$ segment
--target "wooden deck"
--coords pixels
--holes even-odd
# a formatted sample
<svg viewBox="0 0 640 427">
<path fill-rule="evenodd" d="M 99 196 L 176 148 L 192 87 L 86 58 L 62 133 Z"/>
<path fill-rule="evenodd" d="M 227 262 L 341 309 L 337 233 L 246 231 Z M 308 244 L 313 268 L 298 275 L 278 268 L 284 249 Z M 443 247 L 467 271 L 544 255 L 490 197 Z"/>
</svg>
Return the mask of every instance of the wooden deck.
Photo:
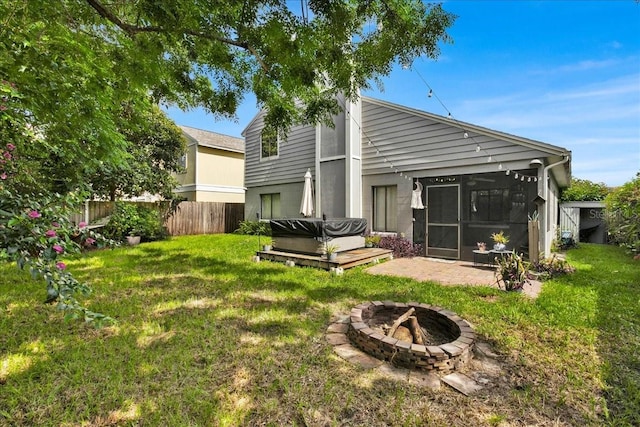
<svg viewBox="0 0 640 427">
<path fill-rule="evenodd" d="M 392 258 L 392 250 L 377 248 L 361 248 L 338 253 L 336 261 L 329 261 L 325 256 L 321 256 L 286 252 L 276 250 L 262 251 L 258 251 L 257 254 L 262 260 L 266 260 L 280 262 L 292 261 L 299 266 L 307 266 L 329 270 L 333 267 L 339 267 L 346 269 L 365 264 L 385 259 Z"/>
</svg>

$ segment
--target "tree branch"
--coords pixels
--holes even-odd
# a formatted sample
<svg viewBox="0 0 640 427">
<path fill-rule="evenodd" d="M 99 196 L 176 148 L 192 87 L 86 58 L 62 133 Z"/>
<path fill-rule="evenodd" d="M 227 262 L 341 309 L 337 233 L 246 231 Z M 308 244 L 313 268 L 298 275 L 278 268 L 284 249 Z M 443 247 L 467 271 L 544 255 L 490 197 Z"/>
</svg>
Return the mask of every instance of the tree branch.
<svg viewBox="0 0 640 427">
<path fill-rule="evenodd" d="M 165 28 L 158 26 L 142 26 L 132 25 L 125 22 L 104 6 L 97 0 L 86 0 L 89 5 L 101 16 L 114 24 L 125 32 L 129 37 L 133 37 L 139 33 L 165 33 L 169 32 Z M 251 47 L 248 43 L 227 38 L 210 35 L 202 32 L 186 29 L 181 30 L 185 34 L 204 39 L 220 42 L 247 50 L 256 58 L 265 73 L 269 73 L 269 68 L 259 55 L 255 49 Z"/>
</svg>

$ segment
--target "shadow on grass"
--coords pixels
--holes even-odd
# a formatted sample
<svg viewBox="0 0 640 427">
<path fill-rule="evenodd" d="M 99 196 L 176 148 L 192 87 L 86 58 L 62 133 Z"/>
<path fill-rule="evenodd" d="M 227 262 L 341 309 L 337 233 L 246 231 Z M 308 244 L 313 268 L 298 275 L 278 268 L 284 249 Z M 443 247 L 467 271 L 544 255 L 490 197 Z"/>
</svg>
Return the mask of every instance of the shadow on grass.
<svg viewBox="0 0 640 427">
<path fill-rule="evenodd" d="M 640 425 L 640 264 L 618 247 L 590 244 L 581 244 L 580 249 L 569 251 L 568 256 L 570 260 L 580 264 L 583 268 L 570 277 L 572 286 L 590 290 L 597 295 L 597 306 L 595 322 L 598 332 L 596 346 L 601 362 L 602 377 L 605 383 L 604 396 L 606 400 L 608 412 L 603 415 L 611 425 Z"/>
</svg>

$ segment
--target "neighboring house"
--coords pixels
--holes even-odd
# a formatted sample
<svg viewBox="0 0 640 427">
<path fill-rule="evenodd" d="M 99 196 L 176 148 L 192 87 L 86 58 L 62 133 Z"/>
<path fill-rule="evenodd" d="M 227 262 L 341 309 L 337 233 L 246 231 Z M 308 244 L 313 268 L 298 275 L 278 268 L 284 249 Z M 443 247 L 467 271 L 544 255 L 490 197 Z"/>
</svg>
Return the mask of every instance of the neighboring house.
<svg viewBox="0 0 640 427">
<path fill-rule="evenodd" d="M 184 126 L 179 126 L 182 130 L 187 141 L 187 150 L 183 158 L 183 166 L 186 172 L 174 175 L 180 184 L 174 192 L 190 201 L 243 203 L 245 199 L 244 176 L 244 139 Z"/>
<path fill-rule="evenodd" d="M 564 148 L 500 132 L 372 98 L 363 97 L 356 103 L 343 103 L 344 111 L 334 119 L 335 128 L 300 126 L 291 129 L 285 139 L 263 132 L 263 112 L 259 113 L 243 131 L 246 146 L 245 177 L 245 218 L 255 218 L 258 212 L 262 218 L 301 218 L 299 211 L 305 172 L 310 169 L 314 180 L 315 200 L 314 216 L 366 218 L 371 232 L 401 234 L 417 243 L 424 243 L 426 256 L 471 260 L 478 241 L 491 245 L 491 234 L 502 230 L 512 239 L 507 247 L 526 252 L 528 248 L 528 216 L 538 212 L 540 223 L 540 250 L 548 254 L 557 230 L 559 189 L 568 186 L 570 175 L 570 152 Z M 426 209 L 412 209 L 421 203 Z"/>
</svg>

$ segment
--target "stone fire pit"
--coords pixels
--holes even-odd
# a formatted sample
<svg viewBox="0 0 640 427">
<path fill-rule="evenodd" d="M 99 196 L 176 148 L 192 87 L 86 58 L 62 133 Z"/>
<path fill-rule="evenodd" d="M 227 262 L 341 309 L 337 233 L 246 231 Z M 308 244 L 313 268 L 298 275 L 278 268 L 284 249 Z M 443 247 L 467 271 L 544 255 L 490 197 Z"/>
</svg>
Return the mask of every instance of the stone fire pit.
<svg viewBox="0 0 640 427">
<path fill-rule="evenodd" d="M 446 372 L 460 369 L 470 361 L 473 356 L 473 347 L 476 339 L 474 331 L 466 321 L 451 311 L 438 307 L 414 302 L 406 303 L 373 301 L 356 306 L 351 310 L 347 336 L 356 347 L 374 357 L 391 362 L 394 366 L 415 369 Z M 427 340 L 423 345 L 394 338 L 385 335 L 385 330 L 401 316 L 413 308 L 414 314 Z"/>
</svg>

